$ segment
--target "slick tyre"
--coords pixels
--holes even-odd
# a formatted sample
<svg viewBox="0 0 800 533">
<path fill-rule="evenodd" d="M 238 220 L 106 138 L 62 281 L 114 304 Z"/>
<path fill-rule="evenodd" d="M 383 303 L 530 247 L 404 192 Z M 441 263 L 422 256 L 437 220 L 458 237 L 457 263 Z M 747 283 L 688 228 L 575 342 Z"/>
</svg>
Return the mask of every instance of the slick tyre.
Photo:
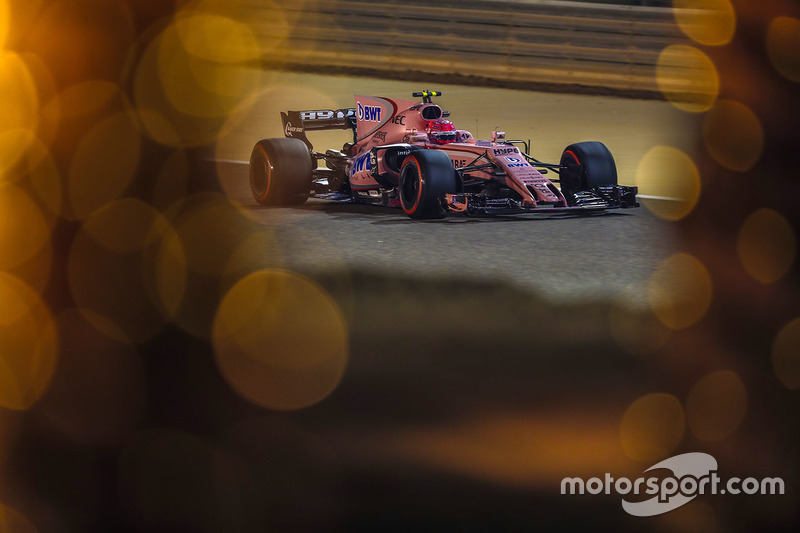
<svg viewBox="0 0 800 533">
<path fill-rule="evenodd" d="M 311 190 L 312 180 L 313 161 L 309 150 L 303 141 L 289 138 L 261 139 L 254 147 L 251 154 L 249 166 L 249 176 L 251 191 L 255 199 L 259 204 L 267 206 L 279 206 L 300 205 L 306 201 Z"/>
<path fill-rule="evenodd" d="M 561 190 L 569 203 L 573 203 L 575 193 L 592 189 L 602 185 L 617 185 L 617 172 L 615 162 L 610 151 L 603 143 L 594 141 L 571 144 L 563 151 L 560 162 L 562 169 L 560 175 Z"/>
<path fill-rule="evenodd" d="M 458 192 L 458 176 L 454 170 L 452 162 L 445 152 L 429 149 L 414 152 L 407 156 L 402 164 L 398 186 L 399 197 L 402 209 L 410 217 L 414 219 L 438 219 L 447 216 L 443 201 L 445 194 Z"/>
</svg>

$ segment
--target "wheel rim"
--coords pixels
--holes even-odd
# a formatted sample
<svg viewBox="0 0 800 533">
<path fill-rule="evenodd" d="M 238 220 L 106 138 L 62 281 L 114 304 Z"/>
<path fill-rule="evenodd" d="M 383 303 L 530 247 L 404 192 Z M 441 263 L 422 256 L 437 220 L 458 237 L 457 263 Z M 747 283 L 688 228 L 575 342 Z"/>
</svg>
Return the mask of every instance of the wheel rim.
<svg viewBox="0 0 800 533">
<path fill-rule="evenodd" d="M 403 209 L 407 212 L 412 212 L 416 209 L 420 194 L 420 179 L 416 164 L 412 163 L 405 166 L 402 173 L 400 190 L 401 202 Z"/>
<path fill-rule="evenodd" d="M 265 153 L 259 157 L 254 157 L 250 167 L 251 171 L 250 175 L 251 181 L 251 186 L 255 195 L 262 199 L 267 196 L 269 189 L 273 168 Z"/>
</svg>

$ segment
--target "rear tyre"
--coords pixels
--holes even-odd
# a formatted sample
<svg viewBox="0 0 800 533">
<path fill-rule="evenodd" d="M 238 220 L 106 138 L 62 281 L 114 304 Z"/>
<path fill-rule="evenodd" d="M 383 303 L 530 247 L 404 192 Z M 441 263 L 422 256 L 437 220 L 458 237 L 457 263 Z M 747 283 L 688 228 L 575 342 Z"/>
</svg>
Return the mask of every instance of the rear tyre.
<svg viewBox="0 0 800 533">
<path fill-rule="evenodd" d="M 423 150 L 412 153 L 406 157 L 402 165 L 398 185 L 399 198 L 403 211 L 410 217 L 414 219 L 437 219 L 445 217 L 447 213 L 443 204 L 445 194 L 452 194 L 457 192 L 459 188 L 457 176 L 450 158 L 443 152 L 436 150 Z"/>
<path fill-rule="evenodd" d="M 251 191 L 256 201 L 261 205 L 275 206 L 300 205 L 306 201 L 311 190 L 313 162 L 309 149 L 303 141 L 289 138 L 261 139 L 254 147 L 250 157 L 249 174 Z"/>
<path fill-rule="evenodd" d="M 563 168 L 560 173 L 561 190 L 570 205 L 574 202 L 575 193 L 589 190 L 602 185 L 617 185 L 617 175 L 616 166 L 612 154 L 603 143 L 594 141 L 571 144 L 562 153 L 560 164 Z"/>
</svg>

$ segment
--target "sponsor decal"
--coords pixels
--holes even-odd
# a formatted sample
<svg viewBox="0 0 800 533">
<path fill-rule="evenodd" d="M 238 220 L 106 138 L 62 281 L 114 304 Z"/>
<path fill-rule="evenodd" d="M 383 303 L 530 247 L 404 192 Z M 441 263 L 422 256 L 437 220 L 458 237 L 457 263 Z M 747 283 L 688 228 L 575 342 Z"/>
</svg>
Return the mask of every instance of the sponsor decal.
<svg viewBox="0 0 800 533">
<path fill-rule="evenodd" d="M 329 120 L 334 118 L 341 119 L 353 114 L 353 110 L 349 109 L 340 109 L 335 111 L 331 110 L 321 110 L 303 111 L 299 113 L 302 120 Z"/>
<path fill-rule="evenodd" d="M 385 131 L 379 131 L 374 134 L 373 141 L 381 142 L 385 142 L 387 134 L 387 132 Z"/>
<path fill-rule="evenodd" d="M 510 168 L 515 168 L 526 167 L 529 165 L 521 159 L 516 157 L 505 157 L 506 166 Z"/>
<path fill-rule="evenodd" d="M 398 115 L 391 119 L 390 122 L 394 124 L 399 125 L 405 126 L 405 122 L 406 116 L 404 115 Z"/>
<path fill-rule="evenodd" d="M 287 122 L 285 127 L 285 131 L 284 132 L 286 137 L 292 137 L 294 132 L 295 133 L 303 133 L 305 129 L 301 127 L 297 127 L 293 126 L 291 122 Z"/>
<path fill-rule="evenodd" d="M 718 465 L 714 457 L 706 453 L 690 452 L 668 458 L 648 468 L 645 473 L 661 469 L 663 475 L 641 476 L 633 480 L 623 477 L 615 479 L 611 474 L 605 473 L 603 478 L 593 477 L 587 480 L 578 477 L 561 479 L 561 495 L 589 494 L 594 495 L 615 493 L 621 496 L 622 509 L 632 516 L 645 517 L 663 514 L 676 509 L 695 499 L 699 495 L 723 495 L 727 494 L 740 495 L 783 495 L 785 491 L 785 481 L 778 477 L 766 477 L 761 479 L 732 477 L 726 480 L 721 478 L 717 473 Z M 642 495 L 653 496 L 649 499 L 635 498 Z"/>
<path fill-rule="evenodd" d="M 359 121 L 374 122 L 381 122 L 382 118 L 381 116 L 383 109 L 381 106 L 365 106 L 358 102 L 357 107 L 357 117 Z"/>
<path fill-rule="evenodd" d="M 371 156 L 369 152 L 358 157 L 352 166 L 351 175 L 354 175 L 361 172 L 366 171 L 370 171 L 372 167 L 370 162 Z"/>
<path fill-rule="evenodd" d="M 456 169 L 465 167 L 468 165 L 469 161 L 465 159 L 452 159 L 453 165 Z"/>
<path fill-rule="evenodd" d="M 494 148 L 493 152 L 495 156 L 503 156 L 509 154 L 515 154 L 519 153 L 519 152 L 518 148 L 514 147 L 509 147 L 507 148 Z"/>
</svg>

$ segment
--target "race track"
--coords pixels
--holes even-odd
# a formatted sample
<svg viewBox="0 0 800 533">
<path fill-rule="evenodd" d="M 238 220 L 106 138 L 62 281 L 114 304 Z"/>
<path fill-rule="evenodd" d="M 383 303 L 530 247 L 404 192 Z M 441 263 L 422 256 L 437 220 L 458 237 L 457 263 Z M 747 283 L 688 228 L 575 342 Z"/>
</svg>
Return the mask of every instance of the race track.
<svg viewBox="0 0 800 533">
<path fill-rule="evenodd" d="M 520 286 L 551 299 L 577 300 L 614 297 L 627 287 L 646 282 L 656 264 L 677 250 L 670 223 L 658 218 L 645 207 L 583 218 L 523 216 L 476 219 L 452 217 L 443 221 L 417 222 L 409 219 L 398 210 L 324 202 L 315 199 L 300 208 L 278 209 L 257 206 L 249 193 L 246 162 L 252 145 L 260 138 L 281 136 L 279 110 L 349 107 L 353 93 L 405 97 L 419 87 L 407 82 L 283 73 L 278 87 L 261 94 L 253 107 L 220 142 L 214 156 L 222 189 L 254 219 L 273 231 L 287 260 L 285 267 L 315 274 L 338 270 L 391 273 L 427 277 L 503 281 Z M 485 138 L 494 126 L 507 130 L 509 138 L 533 139 L 533 154 L 546 161 L 557 161 L 564 146 L 580 140 L 603 140 L 615 154 L 621 184 L 637 184 L 647 193 L 647 184 L 635 183 L 636 165 L 650 147 L 663 144 L 689 151 L 696 141 L 691 127 L 693 117 L 661 102 L 590 96 L 531 93 L 513 90 L 442 85 L 441 106 L 452 111 L 452 121 Z M 339 146 L 347 137 L 346 131 L 312 133 L 311 139 L 319 150 Z"/>
<path fill-rule="evenodd" d="M 397 209 L 327 202 L 314 199 L 299 208 L 269 208 L 256 205 L 250 196 L 246 165 L 227 164 L 222 166 L 224 179 L 231 181 L 229 189 L 237 193 L 231 197 L 241 203 L 249 216 L 271 229 L 284 255 L 290 257 L 287 268 L 319 275 L 338 270 L 395 273 L 417 277 L 504 281 L 520 285 L 547 298 L 568 300 L 613 297 L 631 284 L 645 282 L 655 266 L 676 248 L 669 224 L 657 218 L 645 208 L 612 211 L 589 217 L 555 216 L 510 216 L 486 218 L 451 217 L 440 221 L 413 221 Z"/>
</svg>

